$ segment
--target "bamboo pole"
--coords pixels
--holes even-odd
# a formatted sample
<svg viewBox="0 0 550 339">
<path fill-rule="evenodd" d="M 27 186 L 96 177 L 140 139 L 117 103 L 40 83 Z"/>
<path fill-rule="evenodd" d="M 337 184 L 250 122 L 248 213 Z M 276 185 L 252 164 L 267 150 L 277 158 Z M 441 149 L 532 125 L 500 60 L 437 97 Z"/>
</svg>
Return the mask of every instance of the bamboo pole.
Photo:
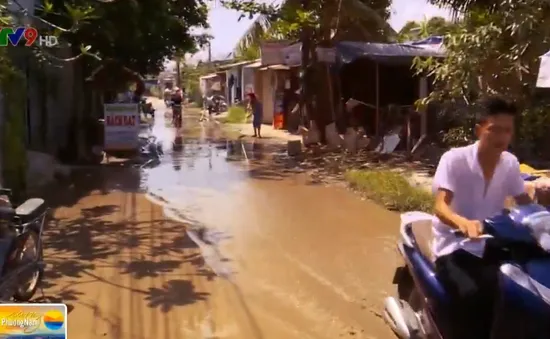
<svg viewBox="0 0 550 339">
<path fill-rule="evenodd" d="M 380 97 L 379 80 L 379 64 L 380 63 L 376 62 L 375 73 L 375 96 L 376 94 L 375 103 L 376 108 L 375 123 L 375 133 L 376 137 L 380 136 L 379 130 L 380 124 L 380 100 L 379 95 Z"/>
</svg>

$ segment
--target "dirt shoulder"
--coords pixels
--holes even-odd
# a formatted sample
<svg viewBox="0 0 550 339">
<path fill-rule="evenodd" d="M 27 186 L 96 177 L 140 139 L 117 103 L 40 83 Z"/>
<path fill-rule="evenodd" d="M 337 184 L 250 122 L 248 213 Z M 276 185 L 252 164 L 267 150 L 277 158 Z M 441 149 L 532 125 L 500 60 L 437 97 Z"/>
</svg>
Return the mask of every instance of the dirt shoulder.
<svg viewBox="0 0 550 339">
<path fill-rule="evenodd" d="M 268 141 L 276 143 L 285 144 L 289 141 L 293 141 L 302 140 L 302 136 L 292 134 L 287 131 L 274 129 L 271 125 L 263 124 L 261 128 L 261 132 L 262 138 Z M 237 131 L 241 136 L 246 137 L 253 137 L 254 131 L 253 127 L 251 123 L 241 124 L 236 124 L 226 123 L 223 125 L 230 129 Z"/>
</svg>

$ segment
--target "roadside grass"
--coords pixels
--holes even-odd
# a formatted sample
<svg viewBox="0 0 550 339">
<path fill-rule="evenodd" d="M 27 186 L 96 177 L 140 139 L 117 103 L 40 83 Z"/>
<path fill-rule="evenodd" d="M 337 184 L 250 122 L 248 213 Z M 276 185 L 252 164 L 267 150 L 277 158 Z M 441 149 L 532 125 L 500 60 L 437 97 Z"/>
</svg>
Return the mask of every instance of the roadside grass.
<svg viewBox="0 0 550 339">
<path fill-rule="evenodd" d="M 238 106 L 231 106 L 228 110 L 228 115 L 224 118 L 220 120 L 225 123 L 233 123 L 237 124 L 242 123 L 246 123 L 248 122 L 247 113 L 244 107 Z"/>
<path fill-rule="evenodd" d="M 412 186 L 404 176 L 398 172 L 387 170 L 350 170 L 345 173 L 345 178 L 351 187 L 365 195 L 368 198 L 378 203 L 391 210 L 403 212 L 408 211 L 418 211 L 431 212 L 432 210 L 434 201 L 432 195 L 424 189 Z"/>
</svg>

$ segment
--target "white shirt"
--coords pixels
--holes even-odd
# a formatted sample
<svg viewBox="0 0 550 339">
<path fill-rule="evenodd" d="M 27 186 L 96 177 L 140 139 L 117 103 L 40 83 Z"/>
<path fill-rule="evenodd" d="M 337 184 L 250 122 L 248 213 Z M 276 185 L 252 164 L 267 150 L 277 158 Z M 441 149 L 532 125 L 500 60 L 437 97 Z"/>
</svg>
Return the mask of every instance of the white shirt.
<svg viewBox="0 0 550 339">
<path fill-rule="evenodd" d="M 505 199 L 510 196 L 518 196 L 525 192 L 524 183 L 522 179 L 518 160 L 514 155 L 508 152 L 503 152 L 486 192 L 485 191 L 485 179 L 477 158 L 478 143 L 449 150 L 441 158 L 435 174 L 432 188 L 435 195 L 439 187 L 453 192 L 451 207 L 455 213 L 471 220 L 482 220 L 500 213 L 504 207 Z M 485 239 L 471 239 L 459 237 L 452 233 L 452 228 L 442 223 L 438 218 L 434 218 L 432 251 L 436 257 L 447 255 L 458 249 L 463 249 L 481 258 L 485 248 Z"/>
</svg>

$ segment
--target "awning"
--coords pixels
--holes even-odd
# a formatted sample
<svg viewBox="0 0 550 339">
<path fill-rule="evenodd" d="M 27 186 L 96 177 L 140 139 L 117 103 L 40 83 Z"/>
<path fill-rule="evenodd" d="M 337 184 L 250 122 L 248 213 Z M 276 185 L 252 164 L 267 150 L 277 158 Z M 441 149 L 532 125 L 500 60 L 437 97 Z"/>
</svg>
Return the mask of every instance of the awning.
<svg viewBox="0 0 550 339">
<path fill-rule="evenodd" d="M 248 61 L 243 61 L 230 64 L 225 65 L 218 67 L 221 70 L 227 70 L 236 67 L 253 63 L 255 61 L 251 61 L 247 60 Z"/>
<path fill-rule="evenodd" d="M 279 64 L 275 65 L 271 65 L 267 67 L 270 69 L 275 70 L 290 70 L 290 67 L 285 65 Z"/>
<path fill-rule="evenodd" d="M 219 75 L 215 73 L 211 73 L 213 74 L 210 74 L 200 77 L 201 80 L 211 79 L 216 77 Z"/>
<path fill-rule="evenodd" d="M 427 46 L 407 44 L 395 44 L 373 43 L 353 42 L 346 41 L 336 44 L 338 54 L 342 63 L 349 63 L 354 61 L 359 58 L 366 58 L 383 63 L 405 63 L 409 62 L 415 57 L 445 57 L 445 52 L 441 46 Z"/>
<path fill-rule="evenodd" d="M 262 60 L 258 60 L 253 63 L 245 66 L 242 68 L 258 68 L 262 66 L 261 61 Z"/>
<path fill-rule="evenodd" d="M 259 71 L 272 70 L 290 70 L 290 67 L 285 65 L 279 64 L 275 65 L 271 65 L 262 67 L 258 69 Z"/>
</svg>

